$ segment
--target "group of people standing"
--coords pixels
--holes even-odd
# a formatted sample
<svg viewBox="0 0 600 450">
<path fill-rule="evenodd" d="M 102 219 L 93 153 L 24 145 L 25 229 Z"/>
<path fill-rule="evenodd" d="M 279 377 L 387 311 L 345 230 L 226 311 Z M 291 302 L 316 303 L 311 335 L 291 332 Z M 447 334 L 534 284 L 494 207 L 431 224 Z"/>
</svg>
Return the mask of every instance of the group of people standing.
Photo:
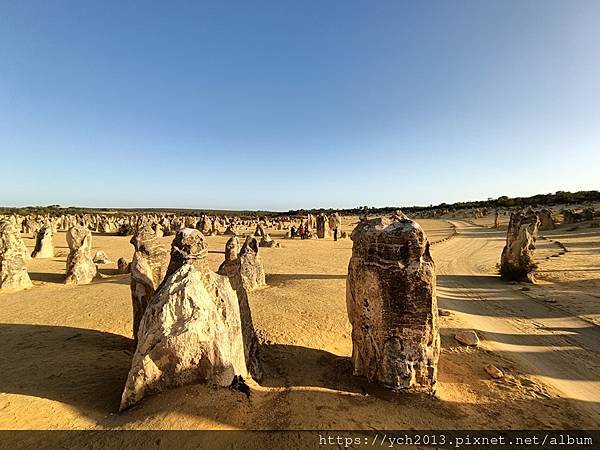
<svg viewBox="0 0 600 450">
<path fill-rule="evenodd" d="M 305 224 L 301 222 L 299 227 L 297 228 L 293 225 L 290 230 L 291 236 L 292 238 L 296 237 L 300 237 L 302 239 L 307 239 L 310 237 L 311 233 L 310 234 L 308 223 Z"/>
<path fill-rule="evenodd" d="M 302 239 L 307 239 L 311 237 L 311 233 L 309 229 L 308 222 L 305 223 L 301 222 L 298 228 L 294 225 L 290 228 L 290 232 L 291 238 L 299 237 Z M 336 226 L 332 231 L 334 241 L 338 241 L 338 229 Z"/>
</svg>

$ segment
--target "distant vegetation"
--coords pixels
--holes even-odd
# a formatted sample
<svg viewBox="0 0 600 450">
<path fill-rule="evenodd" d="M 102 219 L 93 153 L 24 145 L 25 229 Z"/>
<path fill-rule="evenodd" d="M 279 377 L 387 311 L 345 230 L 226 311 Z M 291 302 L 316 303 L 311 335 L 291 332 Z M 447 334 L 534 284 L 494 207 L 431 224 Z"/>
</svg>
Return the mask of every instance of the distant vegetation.
<svg viewBox="0 0 600 450">
<path fill-rule="evenodd" d="M 482 201 L 459 202 L 451 204 L 443 203 L 437 205 L 423 206 L 394 206 L 378 208 L 373 207 L 361 206 L 349 209 L 327 209 L 295 210 L 288 211 L 286 214 L 293 215 L 303 215 L 309 213 L 317 213 L 322 212 L 327 213 L 338 212 L 342 214 L 360 215 L 366 212 L 370 215 L 389 214 L 399 209 L 407 213 L 439 209 L 457 210 L 475 208 L 491 208 L 530 207 L 550 206 L 562 204 L 578 204 L 592 202 L 600 202 L 600 192 L 596 190 L 591 191 L 580 191 L 572 193 L 567 191 L 559 191 L 553 194 L 540 194 L 529 197 L 519 197 L 511 198 L 506 196 L 502 196 L 496 199 L 480 200 Z"/>
<path fill-rule="evenodd" d="M 264 211 L 257 211 L 241 210 L 243 211 L 227 210 L 197 209 L 167 208 L 101 208 L 69 207 L 62 207 L 59 205 L 50 205 L 48 206 L 6 207 L 0 207 L 0 214 L 19 214 L 23 215 L 32 214 L 40 214 L 54 216 L 59 216 L 63 214 L 123 214 L 170 214 L 199 216 L 203 214 L 223 216 L 235 216 L 243 218 L 253 218 L 268 215 L 279 214 L 274 212 Z"/>
<path fill-rule="evenodd" d="M 301 216 L 311 213 L 316 214 L 322 212 L 328 214 L 336 212 L 347 215 L 360 215 L 366 212 L 370 215 L 389 214 L 398 209 L 408 213 L 437 209 L 457 210 L 475 208 L 488 208 L 533 207 L 550 206 L 562 204 L 578 204 L 594 202 L 600 202 L 600 191 L 594 190 L 592 191 L 580 191 L 572 193 L 567 191 L 559 191 L 553 194 L 540 194 L 529 197 L 517 197 L 513 198 L 502 196 L 496 199 L 455 203 L 451 204 L 443 203 L 437 205 L 421 206 L 392 206 L 379 208 L 364 206 L 347 209 L 324 208 L 318 209 L 301 209 L 284 212 L 267 211 L 194 209 L 162 208 L 99 208 L 63 207 L 59 205 L 39 206 L 31 206 L 19 208 L 0 207 L 0 214 L 41 214 L 54 216 L 64 214 L 112 214 L 116 213 L 135 214 L 170 214 L 193 215 L 199 216 L 203 214 L 225 216 L 236 216 L 244 218 L 254 218 L 264 216 L 280 216 L 284 215 Z"/>
</svg>

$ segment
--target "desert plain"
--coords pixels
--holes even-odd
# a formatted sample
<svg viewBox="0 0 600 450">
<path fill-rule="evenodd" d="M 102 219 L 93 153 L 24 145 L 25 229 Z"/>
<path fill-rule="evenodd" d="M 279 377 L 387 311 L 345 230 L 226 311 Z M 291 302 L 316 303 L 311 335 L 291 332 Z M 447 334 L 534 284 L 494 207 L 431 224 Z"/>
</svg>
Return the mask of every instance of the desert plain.
<svg viewBox="0 0 600 450">
<path fill-rule="evenodd" d="M 130 260 L 133 253 L 130 236 L 93 232 L 93 250 L 104 250 L 111 262 L 98 265 L 99 277 L 89 285 L 64 285 L 66 258 L 69 250 L 63 230 L 54 234 L 55 258 L 26 260 L 33 288 L 12 293 L 0 293 L 0 429 L 73 430 L 241 429 L 248 430 L 442 429 L 598 429 L 600 423 L 600 230 L 596 221 L 562 225 L 539 233 L 535 249 L 536 284 L 501 281 L 497 266 L 506 238 L 507 216 L 502 217 L 496 229 L 492 212 L 475 219 L 466 213 L 440 215 L 434 219 L 416 218 L 428 237 L 436 267 L 441 347 L 436 395 L 391 392 L 352 374 L 350 356 L 352 351 L 351 330 L 346 305 L 346 279 L 352 248 L 352 239 L 285 239 L 285 230 L 267 229 L 280 247 L 260 248 L 268 285 L 249 294 L 251 312 L 259 342 L 264 374 L 260 384 L 249 379 L 250 395 L 231 389 L 200 384 L 180 387 L 145 397 L 139 404 L 119 413 L 119 403 L 136 345 L 132 339 L 132 311 L 129 274 L 117 274 L 115 261 L 122 256 Z M 210 266 L 215 272 L 223 260 L 227 235 L 207 236 Z M 463 345 L 453 337 L 462 330 L 475 330 L 481 342 L 477 348 Z M 356 216 L 342 216 L 342 230 L 350 234 L 360 219 Z M 495 380 L 483 369 L 490 364 L 501 370 L 504 377 Z M 21 235 L 29 251 L 34 250 L 35 236 L 25 233 Z M 173 236 L 163 236 L 160 241 L 169 249 Z M 249 235 L 255 228 L 249 227 L 241 232 Z"/>
</svg>

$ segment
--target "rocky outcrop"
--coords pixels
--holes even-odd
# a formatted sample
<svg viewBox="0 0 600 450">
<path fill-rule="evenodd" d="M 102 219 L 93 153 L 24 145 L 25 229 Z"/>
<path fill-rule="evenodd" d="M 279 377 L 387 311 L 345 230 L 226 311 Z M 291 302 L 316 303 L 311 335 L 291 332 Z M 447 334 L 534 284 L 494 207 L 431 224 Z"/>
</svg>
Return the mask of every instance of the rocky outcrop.
<svg viewBox="0 0 600 450">
<path fill-rule="evenodd" d="M 131 263 L 126 260 L 125 258 L 121 257 L 117 260 L 117 273 L 120 274 L 126 274 L 131 272 Z"/>
<path fill-rule="evenodd" d="M 33 286 L 28 274 L 22 249 L 23 243 L 17 228 L 9 220 L 2 220 L 0 223 L 0 291 L 12 292 L 30 288 Z"/>
<path fill-rule="evenodd" d="M 438 322 L 438 313 L 435 289 L 436 283 L 435 267 L 429 251 L 429 243 L 421 227 L 410 219 L 395 220 L 378 218 L 360 222 L 352 233 L 353 248 L 348 270 L 346 296 L 349 319 L 352 326 L 352 361 L 354 373 L 393 390 L 405 389 L 431 392 L 435 391 L 440 345 Z"/>
<path fill-rule="evenodd" d="M 257 239 L 253 236 L 248 236 L 238 253 L 239 243 L 238 237 L 233 237 L 228 240 L 225 247 L 225 260 L 218 269 L 219 274 L 233 278 L 239 277 L 242 284 L 247 291 L 251 291 L 266 286 L 266 281 L 263 263 L 261 258 L 258 253 L 259 245 Z M 232 283 L 235 287 L 236 281 L 232 280 Z"/>
<path fill-rule="evenodd" d="M 317 238 L 322 239 L 329 237 L 329 233 L 328 218 L 326 215 L 321 213 L 316 218 L 316 234 Z"/>
<path fill-rule="evenodd" d="M 308 214 L 307 216 L 306 225 L 305 225 L 308 229 L 310 231 L 315 232 L 317 224 L 317 220 L 315 216 L 311 214 Z"/>
<path fill-rule="evenodd" d="M 267 234 L 262 224 L 258 223 L 254 233 L 254 236 L 261 237 L 263 237 Z"/>
<path fill-rule="evenodd" d="M 226 242 L 225 249 L 225 259 L 219 267 L 217 273 L 225 276 L 232 277 L 240 274 L 240 262 L 239 258 L 240 242 L 238 236 L 233 236 Z"/>
<path fill-rule="evenodd" d="M 21 232 L 26 234 L 30 234 L 34 233 L 34 231 L 37 225 L 33 219 L 29 217 L 26 217 L 23 221 L 21 225 Z"/>
<path fill-rule="evenodd" d="M 218 234 L 222 225 L 220 218 L 218 216 L 213 219 L 212 227 L 214 232 Z"/>
<path fill-rule="evenodd" d="M 247 357 L 248 367 L 253 378 L 259 380 L 262 376 L 262 370 L 258 361 L 258 342 L 255 335 L 248 299 L 248 281 L 244 282 L 241 271 L 240 246 L 240 242 L 238 236 L 233 236 L 227 242 L 225 246 L 225 259 L 218 269 L 218 274 L 228 277 L 232 287 L 237 293 L 242 321 L 245 348 Z"/>
<path fill-rule="evenodd" d="M 342 223 L 340 214 L 336 212 L 329 217 L 329 226 L 330 230 L 335 230 L 337 229 L 339 233 L 341 233 Z"/>
<path fill-rule="evenodd" d="M 161 238 L 164 236 L 164 232 L 163 228 L 159 223 L 155 223 L 153 226 L 153 228 L 155 235 L 157 238 Z"/>
<path fill-rule="evenodd" d="M 259 247 L 268 247 L 266 248 L 274 247 L 276 246 L 276 242 L 272 239 L 268 233 L 267 233 L 260 239 L 259 243 Z"/>
<path fill-rule="evenodd" d="M 540 221 L 539 229 L 544 231 L 549 230 L 554 230 L 556 227 L 553 217 L 552 212 L 550 209 L 545 208 L 537 212 L 538 217 Z"/>
<path fill-rule="evenodd" d="M 566 209 L 561 211 L 563 218 L 562 224 L 565 225 L 569 224 L 573 224 L 577 222 L 579 218 L 577 213 L 575 211 Z"/>
<path fill-rule="evenodd" d="M 581 213 L 581 217 L 583 221 L 588 221 L 595 220 L 593 219 L 597 216 L 595 208 L 591 207 L 587 207 L 589 208 L 584 208 L 582 212 Z"/>
<path fill-rule="evenodd" d="M 106 264 L 111 262 L 107 255 L 106 254 L 103 250 L 98 250 L 95 254 L 93 258 L 94 263 L 99 264 Z"/>
<path fill-rule="evenodd" d="M 128 236 L 134 234 L 134 230 L 135 231 L 133 226 L 127 223 L 124 223 L 119 226 L 117 233 L 121 236 Z"/>
<path fill-rule="evenodd" d="M 240 274 L 245 288 L 250 291 L 266 286 L 266 280 L 264 268 L 262 260 L 259 254 L 259 247 L 256 238 L 248 235 L 239 253 L 240 269 Z"/>
<path fill-rule="evenodd" d="M 237 236 L 238 234 L 238 233 L 234 225 L 231 224 L 227 226 L 226 229 L 223 234 L 226 235 L 233 236 Z"/>
<path fill-rule="evenodd" d="M 208 269 L 207 246 L 201 233 L 197 230 L 188 228 L 179 231 L 173 241 L 167 276 L 153 297 L 145 312 L 140 324 L 137 347 L 122 397 L 120 409 L 124 409 L 138 402 L 146 395 L 174 387 L 198 382 L 229 386 L 236 376 L 247 377 L 260 368 L 257 352 L 258 348 L 254 330 L 244 328 L 252 324 L 249 309 L 243 312 L 238 296 L 243 290 L 241 283 L 237 290 L 233 288 L 228 277 L 218 275 Z"/>
<path fill-rule="evenodd" d="M 70 252 L 67 258 L 67 262 L 65 284 L 86 284 L 91 282 L 97 274 L 97 268 L 93 261 L 91 253 L 92 251 L 92 235 L 89 229 L 80 224 L 70 228 L 66 235 L 66 239 L 70 249 Z"/>
<path fill-rule="evenodd" d="M 225 261 L 231 261 L 237 259 L 239 254 L 240 246 L 240 242 L 238 236 L 232 236 L 227 242 L 225 246 Z"/>
<path fill-rule="evenodd" d="M 32 258 L 52 258 L 56 255 L 54 253 L 53 236 L 53 232 L 52 227 L 48 226 L 44 226 L 38 230 L 36 237 L 36 241 L 34 249 L 31 255 Z"/>
<path fill-rule="evenodd" d="M 514 212 L 511 214 L 507 232 L 506 243 L 501 255 L 500 272 L 502 278 L 511 281 L 525 281 L 534 282 L 534 277 L 533 272 L 536 267 L 533 257 L 540 222 L 538 217 L 532 210 L 525 212 Z"/>
<path fill-rule="evenodd" d="M 131 242 L 135 249 L 132 261 L 130 267 L 131 274 L 130 287 L 132 300 L 133 318 L 133 337 L 137 340 L 139 324 L 150 299 L 164 278 L 166 272 L 168 261 L 168 250 L 161 244 L 154 231 L 149 225 L 145 225 L 132 237 Z"/>
<path fill-rule="evenodd" d="M 212 233 L 213 229 L 213 223 L 211 219 L 207 216 L 205 215 L 201 217 L 201 218 L 197 225 L 197 229 L 204 235 L 208 235 Z"/>
</svg>

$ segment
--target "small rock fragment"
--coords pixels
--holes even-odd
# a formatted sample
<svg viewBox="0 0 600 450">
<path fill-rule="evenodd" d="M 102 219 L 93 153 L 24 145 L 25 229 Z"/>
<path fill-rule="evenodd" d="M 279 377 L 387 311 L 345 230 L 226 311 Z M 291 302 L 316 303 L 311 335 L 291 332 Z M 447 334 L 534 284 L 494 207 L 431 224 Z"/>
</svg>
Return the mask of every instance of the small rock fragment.
<svg viewBox="0 0 600 450">
<path fill-rule="evenodd" d="M 124 258 L 122 257 L 118 259 L 117 264 L 117 273 L 120 274 L 125 274 L 130 273 L 131 269 L 131 264 Z"/>
<path fill-rule="evenodd" d="M 99 264 L 105 264 L 110 262 L 109 258 L 103 250 L 98 250 L 95 254 L 93 258 L 93 262 Z"/>
<path fill-rule="evenodd" d="M 494 379 L 500 379 L 504 377 L 504 374 L 502 370 L 491 364 L 489 364 L 484 367 L 484 370 Z"/>
<path fill-rule="evenodd" d="M 458 333 L 454 335 L 455 340 L 464 345 L 478 347 L 480 342 L 477 333 L 473 330 L 463 331 Z"/>
</svg>

